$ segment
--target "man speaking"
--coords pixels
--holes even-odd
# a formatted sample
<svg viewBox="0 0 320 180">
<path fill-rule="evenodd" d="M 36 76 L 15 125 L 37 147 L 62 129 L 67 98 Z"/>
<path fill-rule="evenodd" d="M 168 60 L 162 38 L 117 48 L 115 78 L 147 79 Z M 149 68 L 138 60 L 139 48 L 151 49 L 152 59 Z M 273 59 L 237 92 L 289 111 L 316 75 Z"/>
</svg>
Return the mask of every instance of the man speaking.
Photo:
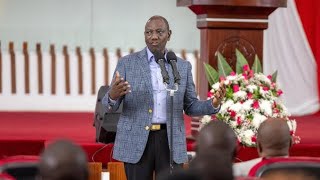
<svg viewBox="0 0 320 180">
<path fill-rule="evenodd" d="M 152 180 L 154 170 L 157 176 L 161 172 L 169 170 L 170 150 L 172 148 L 174 165 L 177 168 L 187 161 L 186 141 L 183 111 L 188 115 L 197 116 L 216 113 L 219 112 L 221 100 L 225 94 L 225 87 L 221 84 L 220 89 L 211 100 L 201 101 L 197 99 L 192 75 L 190 62 L 177 58 L 176 69 L 179 73 L 181 77 L 178 87 L 173 99 L 173 108 L 170 103 L 170 97 L 166 88 L 174 88 L 174 76 L 171 68 L 166 58 L 167 51 L 166 46 L 167 41 L 169 41 L 172 34 L 167 20 L 161 16 L 153 16 L 146 22 L 144 34 L 147 47 L 141 51 L 131 54 L 120 59 L 116 67 L 110 90 L 106 94 L 103 99 L 103 104 L 109 113 L 117 110 L 121 102 L 123 103 L 123 110 L 117 126 L 117 132 L 113 152 L 113 158 L 124 162 L 126 175 L 128 180 Z M 170 112 L 173 111 L 173 138 L 172 147 L 169 147 L 170 127 Z M 164 62 L 164 67 L 160 62 L 158 56 L 162 56 L 161 61 Z"/>
</svg>

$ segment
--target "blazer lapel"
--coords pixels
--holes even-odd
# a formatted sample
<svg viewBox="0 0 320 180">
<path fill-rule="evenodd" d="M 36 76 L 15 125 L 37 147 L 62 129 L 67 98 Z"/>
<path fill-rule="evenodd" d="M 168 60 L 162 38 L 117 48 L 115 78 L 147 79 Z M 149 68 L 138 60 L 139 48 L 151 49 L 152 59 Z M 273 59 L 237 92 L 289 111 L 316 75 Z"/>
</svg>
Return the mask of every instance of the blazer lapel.
<svg viewBox="0 0 320 180">
<path fill-rule="evenodd" d="M 139 60 L 138 63 L 139 63 L 138 65 L 140 68 L 142 72 L 142 74 L 141 75 L 145 82 L 147 90 L 148 91 L 152 93 L 153 89 L 152 88 L 151 77 L 151 73 L 147 57 L 147 51 L 145 47 L 138 55 Z"/>
</svg>

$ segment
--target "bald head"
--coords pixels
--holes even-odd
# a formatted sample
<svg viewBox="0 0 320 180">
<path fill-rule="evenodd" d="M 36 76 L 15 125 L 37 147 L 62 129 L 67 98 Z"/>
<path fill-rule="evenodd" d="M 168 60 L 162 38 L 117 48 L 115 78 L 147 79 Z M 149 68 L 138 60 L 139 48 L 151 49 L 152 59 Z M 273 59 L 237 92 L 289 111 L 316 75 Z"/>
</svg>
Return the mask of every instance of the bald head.
<svg viewBox="0 0 320 180">
<path fill-rule="evenodd" d="M 168 31 L 170 30 L 169 24 L 167 20 L 167 19 L 162 16 L 157 15 L 153 15 L 155 16 L 150 17 L 147 22 L 146 25 L 146 27 L 148 23 L 154 20 L 162 20 L 165 24 Z"/>
<path fill-rule="evenodd" d="M 281 118 L 269 118 L 262 123 L 258 129 L 257 135 L 258 149 L 260 156 L 266 157 L 279 156 L 287 156 L 288 154 L 289 149 L 291 145 L 291 139 L 290 130 L 286 120 Z"/>
<path fill-rule="evenodd" d="M 43 180 L 77 180 L 86 180 L 88 177 L 87 158 L 81 147 L 78 146 L 69 141 L 65 140 L 59 140 L 49 145 L 44 151 L 41 155 L 41 158 L 39 166 L 39 174 Z"/>
<path fill-rule="evenodd" d="M 222 151 L 233 155 L 234 152 L 236 148 L 236 136 L 232 129 L 225 123 L 221 121 L 211 121 L 211 122 L 204 126 L 199 133 L 198 137 L 197 138 L 197 153 L 201 154 L 206 152 L 209 151 Z"/>
<path fill-rule="evenodd" d="M 232 170 L 232 164 L 236 151 L 236 142 L 237 138 L 233 130 L 225 123 L 221 121 L 211 121 L 206 125 L 202 128 L 198 135 L 196 143 L 197 143 L 197 153 L 195 158 L 189 166 L 197 171 L 202 175 L 203 179 L 214 179 L 229 180 L 233 179 Z"/>
</svg>

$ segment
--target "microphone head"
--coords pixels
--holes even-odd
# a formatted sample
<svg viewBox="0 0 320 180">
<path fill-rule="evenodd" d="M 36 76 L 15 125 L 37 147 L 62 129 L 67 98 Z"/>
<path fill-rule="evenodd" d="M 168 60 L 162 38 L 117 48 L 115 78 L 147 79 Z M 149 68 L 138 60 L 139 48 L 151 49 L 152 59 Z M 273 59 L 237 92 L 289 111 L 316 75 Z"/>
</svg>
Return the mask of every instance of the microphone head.
<svg viewBox="0 0 320 180">
<path fill-rule="evenodd" d="M 166 56 L 168 61 L 169 61 L 169 62 L 173 60 L 173 61 L 177 61 L 177 57 L 175 53 L 171 51 L 169 51 Z"/>
<path fill-rule="evenodd" d="M 160 59 L 164 59 L 164 54 L 159 51 L 156 51 L 152 54 L 154 54 L 155 61 L 158 63 Z"/>
</svg>

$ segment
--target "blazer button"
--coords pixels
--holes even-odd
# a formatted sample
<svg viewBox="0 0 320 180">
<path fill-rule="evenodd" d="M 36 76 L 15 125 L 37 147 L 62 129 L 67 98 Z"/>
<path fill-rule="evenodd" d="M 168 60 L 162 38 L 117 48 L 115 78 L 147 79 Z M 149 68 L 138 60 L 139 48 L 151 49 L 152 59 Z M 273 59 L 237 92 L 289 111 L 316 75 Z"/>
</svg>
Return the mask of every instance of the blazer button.
<svg viewBox="0 0 320 180">
<path fill-rule="evenodd" d="M 151 113 L 152 113 L 152 109 L 149 109 L 148 112 Z"/>
<path fill-rule="evenodd" d="M 145 126 L 145 130 L 149 131 L 148 130 L 151 128 L 149 126 Z"/>
</svg>

